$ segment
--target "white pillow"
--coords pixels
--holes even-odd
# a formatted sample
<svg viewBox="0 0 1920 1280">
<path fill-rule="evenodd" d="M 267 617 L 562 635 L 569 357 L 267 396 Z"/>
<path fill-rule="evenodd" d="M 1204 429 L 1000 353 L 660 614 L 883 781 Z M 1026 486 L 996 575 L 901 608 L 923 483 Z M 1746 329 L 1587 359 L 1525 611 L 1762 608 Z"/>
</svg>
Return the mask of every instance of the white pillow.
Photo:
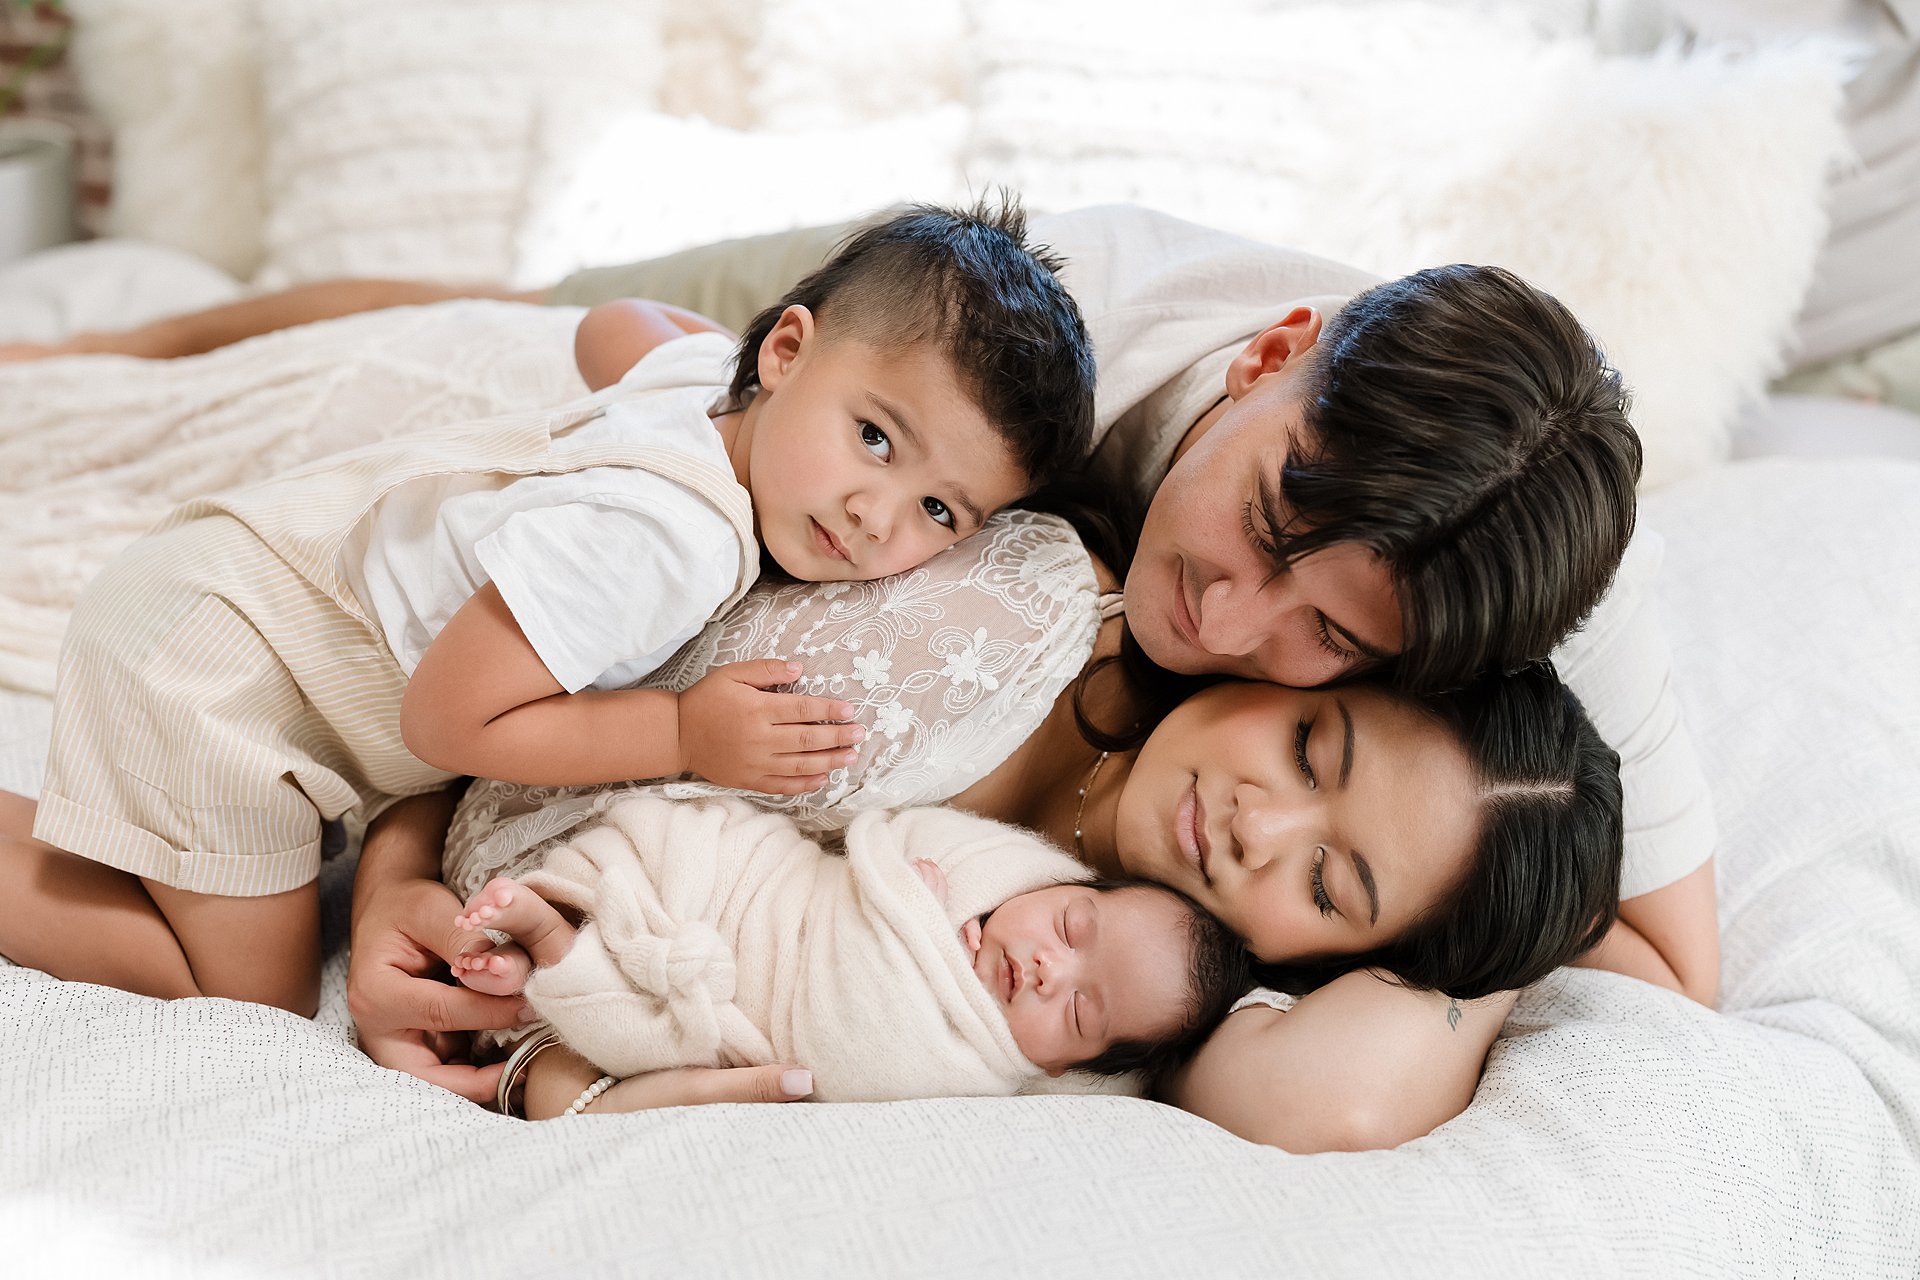
<svg viewBox="0 0 1920 1280">
<path fill-rule="evenodd" d="M 661 18 L 655 5 L 634 0 L 494 0 L 482 6 L 463 0 L 258 0 L 266 107 L 267 263 L 254 283 L 270 288 L 328 277 L 393 275 L 460 282 L 505 280 L 514 269 L 514 228 L 519 221 L 541 103 L 551 95 L 613 83 L 644 101 L 657 91 Z"/>
<path fill-rule="evenodd" d="M 975 182 L 1009 182 L 1041 208 L 1129 200 L 1392 275 L 1453 260 L 1501 263 L 1562 298 L 1596 334 L 1633 384 L 1650 488 L 1726 455 L 1728 424 L 1776 368 L 1824 232 L 1822 182 L 1846 150 L 1838 115 L 1845 51 L 1827 42 L 1758 47 L 1743 56 L 1712 49 L 1638 57 L 1603 57 L 1586 40 L 1546 38 L 1516 20 L 1409 4 L 1325 5 L 1189 0 L 1176 24 L 1151 11 L 1080 0 L 1035 7 L 1012 0 L 976 0 L 981 69 L 967 173 Z"/>
<path fill-rule="evenodd" d="M 902 201 L 954 202 L 964 198 L 957 158 L 967 128 L 966 111 L 956 104 L 886 122 L 785 132 L 742 132 L 711 123 L 582 97 L 555 104 L 541 125 L 512 279 L 523 288 L 548 284 L 583 266 L 636 261 L 716 240 L 844 221 Z"/>
<path fill-rule="evenodd" d="M 252 275 L 262 258 L 261 126 L 257 39 L 250 0 L 67 0 L 76 23 L 71 58 L 87 100 L 113 132 L 114 161 L 109 223 L 115 236 L 148 241 L 190 252 L 242 279 Z"/>
</svg>

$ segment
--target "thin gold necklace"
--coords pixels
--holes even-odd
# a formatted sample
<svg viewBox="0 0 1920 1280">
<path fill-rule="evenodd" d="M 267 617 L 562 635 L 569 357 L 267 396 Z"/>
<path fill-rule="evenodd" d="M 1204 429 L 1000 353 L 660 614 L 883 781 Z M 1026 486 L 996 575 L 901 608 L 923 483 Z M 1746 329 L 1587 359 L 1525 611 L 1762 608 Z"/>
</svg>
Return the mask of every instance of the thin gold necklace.
<svg viewBox="0 0 1920 1280">
<path fill-rule="evenodd" d="M 1102 751 L 1089 773 L 1086 781 L 1079 790 L 1074 831 L 1075 850 L 1084 862 L 1086 855 L 1083 840 L 1083 818 L 1088 795 L 1101 769 L 1109 757 L 1110 752 Z"/>
</svg>

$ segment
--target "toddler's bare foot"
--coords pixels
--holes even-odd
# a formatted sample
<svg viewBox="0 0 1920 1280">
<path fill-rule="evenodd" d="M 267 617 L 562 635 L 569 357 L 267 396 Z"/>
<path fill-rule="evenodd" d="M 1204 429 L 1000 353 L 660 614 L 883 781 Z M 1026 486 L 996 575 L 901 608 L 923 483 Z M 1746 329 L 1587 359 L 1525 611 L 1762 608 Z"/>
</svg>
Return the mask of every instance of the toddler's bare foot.
<svg viewBox="0 0 1920 1280">
<path fill-rule="evenodd" d="M 489 950 L 459 955 L 449 962 L 454 977 L 465 987 L 491 995 L 513 995 L 522 992 L 533 967 L 525 950 L 516 944 L 507 943 Z"/>
</svg>

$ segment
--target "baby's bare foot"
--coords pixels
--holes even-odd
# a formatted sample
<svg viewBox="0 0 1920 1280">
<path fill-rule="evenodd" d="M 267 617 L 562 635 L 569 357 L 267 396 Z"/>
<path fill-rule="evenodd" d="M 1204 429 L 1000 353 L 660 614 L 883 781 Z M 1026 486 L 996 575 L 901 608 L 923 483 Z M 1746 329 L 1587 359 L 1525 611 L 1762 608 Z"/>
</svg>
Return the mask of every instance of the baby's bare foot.
<svg viewBox="0 0 1920 1280">
<path fill-rule="evenodd" d="M 530 956 L 516 944 L 508 943 L 489 950 L 461 955 L 449 962 L 454 977 L 465 987 L 491 995 L 512 995 L 521 993 L 532 970 Z"/>
<path fill-rule="evenodd" d="M 553 906 L 532 889 L 509 878 L 495 877 L 474 894 L 463 913 L 455 917 L 456 927 L 469 930 L 491 930 L 509 935 L 520 946 L 512 949 L 522 957 L 522 967 L 511 990 L 517 991 L 525 979 L 525 965 L 551 965 L 563 958 L 571 946 L 575 931 Z M 474 954 L 486 955 L 484 949 Z"/>
</svg>

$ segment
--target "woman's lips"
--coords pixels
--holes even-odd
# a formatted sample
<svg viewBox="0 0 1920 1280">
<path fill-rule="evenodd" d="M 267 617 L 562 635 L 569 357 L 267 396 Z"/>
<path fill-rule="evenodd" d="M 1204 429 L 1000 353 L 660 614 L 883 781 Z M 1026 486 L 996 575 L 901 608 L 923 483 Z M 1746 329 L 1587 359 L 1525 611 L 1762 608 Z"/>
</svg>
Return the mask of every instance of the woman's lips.
<svg viewBox="0 0 1920 1280">
<path fill-rule="evenodd" d="M 826 554 L 850 563 L 850 557 L 844 545 L 836 536 L 817 521 L 810 519 L 816 542 Z"/>
<path fill-rule="evenodd" d="M 1202 829 L 1202 815 L 1196 780 L 1182 797 L 1176 808 L 1174 826 L 1177 842 L 1185 859 L 1196 869 L 1206 883 L 1212 884 L 1207 868 L 1208 850 L 1205 845 Z"/>
</svg>

